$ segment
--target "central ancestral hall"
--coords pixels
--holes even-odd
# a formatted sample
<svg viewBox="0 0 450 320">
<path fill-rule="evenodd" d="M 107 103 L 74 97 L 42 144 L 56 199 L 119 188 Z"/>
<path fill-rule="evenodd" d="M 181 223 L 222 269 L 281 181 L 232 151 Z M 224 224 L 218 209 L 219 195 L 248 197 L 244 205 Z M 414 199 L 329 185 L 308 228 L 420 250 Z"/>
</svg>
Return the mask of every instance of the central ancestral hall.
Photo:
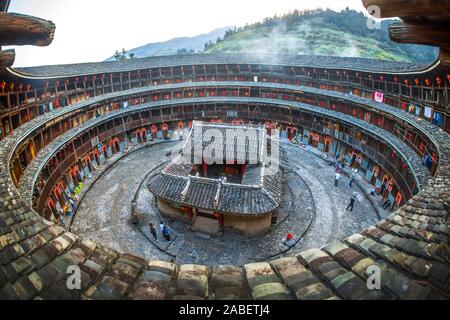
<svg viewBox="0 0 450 320">
<path fill-rule="evenodd" d="M 166 217 L 183 220 L 192 225 L 194 231 L 216 234 L 230 230 L 249 236 L 254 236 L 270 230 L 272 224 L 276 219 L 276 210 L 280 205 L 282 197 L 282 171 L 280 167 L 278 136 L 268 137 L 265 126 L 194 122 L 188 136 L 183 142 L 182 146 L 172 152 L 172 161 L 160 172 L 151 177 L 146 187 L 155 195 L 159 210 Z"/>
</svg>

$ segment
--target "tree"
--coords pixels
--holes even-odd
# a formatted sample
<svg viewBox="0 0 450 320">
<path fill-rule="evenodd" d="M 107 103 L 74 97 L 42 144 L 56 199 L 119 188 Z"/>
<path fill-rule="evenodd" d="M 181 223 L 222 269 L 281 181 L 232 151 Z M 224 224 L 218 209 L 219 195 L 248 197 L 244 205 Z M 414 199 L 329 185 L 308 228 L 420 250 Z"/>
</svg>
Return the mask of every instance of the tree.
<svg viewBox="0 0 450 320">
<path fill-rule="evenodd" d="M 117 61 L 121 60 L 120 59 L 120 54 L 118 50 L 117 49 L 114 55 L 114 59 Z"/>
</svg>

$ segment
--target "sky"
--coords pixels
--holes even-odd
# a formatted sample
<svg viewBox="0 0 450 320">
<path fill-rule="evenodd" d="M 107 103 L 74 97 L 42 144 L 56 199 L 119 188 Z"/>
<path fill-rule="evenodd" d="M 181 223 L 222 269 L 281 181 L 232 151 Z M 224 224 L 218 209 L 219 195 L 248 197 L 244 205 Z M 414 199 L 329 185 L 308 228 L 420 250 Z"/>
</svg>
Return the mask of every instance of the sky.
<svg viewBox="0 0 450 320">
<path fill-rule="evenodd" d="M 47 47 L 23 46 L 12 46 L 16 51 L 15 67 L 102 61 L 113 55 L 116 50 L 130 49 L 154 42 L 165 41 L 176 37 L 197 35 L 209 32 L 214 29 L 229 26 L 239 26 L 260 21 L 275 14 L 282 14 L 297 10 L 320 8 L 343 9 L 347 7 L 361 11 L 365 11 L 361 0 L 208 0 L 12 0 L 8 11 L 31 15 L 53 21 L 56 25 L 55 40 Z"/>
</svg>

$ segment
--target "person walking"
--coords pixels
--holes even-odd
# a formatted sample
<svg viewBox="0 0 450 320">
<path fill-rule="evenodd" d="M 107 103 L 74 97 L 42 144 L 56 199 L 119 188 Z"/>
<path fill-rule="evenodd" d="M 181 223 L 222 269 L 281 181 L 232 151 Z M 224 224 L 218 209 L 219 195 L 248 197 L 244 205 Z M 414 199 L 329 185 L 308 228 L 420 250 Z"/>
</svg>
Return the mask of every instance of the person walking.
<svg viewBox="0 0 450 320">
<path fill-rule="evenodd" d="M 150 226 L 150 231 L 155 241 L 157 241 L 157 235 L 156 228 L 154 224 L 155 223 L 150 223 L 149 228 Z"/>
<path fill-rule="evenodd" d="M 165 225 L 163 229 L 163 234 L 164 238 L 168 241 L 172 241 L 171 240 L 170 230 L 169 227 Z"/>
<path fill-rule="evenodd" d="M 335 187 L 337 187 L 340 179 L 341 175 L 338 171 L 335 175 Z"/>
<path fill-rule="evenodd" d="M 163 222 L 161 220 L 159 227 L 161 235 L 162 233 L 163 235 L 164 228 L 165 226 Z"/>
<path fill-rule="evenodd" d="M 352 185 L 355 179 L 355 177 L 353 173 L 350 179 L 349 187 L 352 188 Z"/>
<path fill-rule="evenodd" d="M 57 211 L 58 218 L 62 226 L 65 226 L 64 212 L 63 211 L 61 208 L 58 208 Z"/>
<path fill-rule="evenodd" d="M 391 206 L 391 203 L 389 199 L 388 199 L 384 202 L 383 207 L 384 208 L 382 209 L 387 210 L 387 208 Z"/>
<path fill-rule="evenodd" d="M 350 209 L 353 213 L 353 210 L 356 199 L 355 195 L 353 195 L 350 200 L 350 202 L 346 209 L 347 212 Z"/>
</svg>

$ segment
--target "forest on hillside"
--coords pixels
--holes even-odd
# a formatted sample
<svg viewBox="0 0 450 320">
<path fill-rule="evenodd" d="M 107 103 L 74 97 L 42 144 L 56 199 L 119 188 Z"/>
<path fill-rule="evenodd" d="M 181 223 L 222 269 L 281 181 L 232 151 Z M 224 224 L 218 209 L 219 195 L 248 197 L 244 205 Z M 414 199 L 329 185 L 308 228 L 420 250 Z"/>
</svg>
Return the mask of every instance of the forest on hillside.
<svg viewBox="0 0 450 320">
<path fill-rule="evenodd" d="M 205 42 L 204 53 L 227 52 L 269 53 L 300 54 L 311 54 L 349 56 L 408 62 L 429 62 L 436 59 L 438 52 L 437 48 L 427 46 L 403 44 L 398 44 L 390 40 L 388 32 L 388 26 L 397 20 L 382 20 L 379 28 L 369 28 L 368 23 L 375 26 L 375 20 L 357 11 L 348 8 L 339 12 L 321 9 L 302 11 L 296 10 L 288 14 L 266 18 L 260 22 L 227 30 L 223 36 L 214 41 Z"/>
</svg>

